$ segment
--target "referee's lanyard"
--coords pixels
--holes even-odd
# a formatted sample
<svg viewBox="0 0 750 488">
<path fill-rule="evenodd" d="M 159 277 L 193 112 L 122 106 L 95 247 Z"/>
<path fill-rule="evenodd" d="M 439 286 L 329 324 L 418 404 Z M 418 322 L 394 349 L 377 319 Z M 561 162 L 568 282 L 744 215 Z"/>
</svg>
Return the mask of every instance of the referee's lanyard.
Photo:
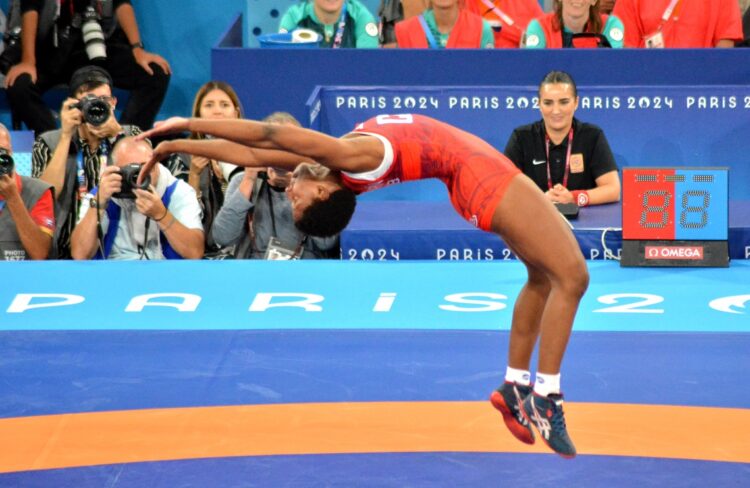
<svg viewBox="0 0 750 488">
<path fill-rule="evenodd" d="M 567 190 L 567 183 L 570 170 L 570 160 L 572 151 L 573 137 L 574 132 L 571 126 L 568 137 L 567 148 L 567 152 L 565 164 L 565 169 L 562 184 Z M 545 133 L 545 143 L 547 166 L 548 188 L 551 190 L 554 186 L 552 181 L 551 172 L 550 149 L 550 137 Z"/>
</svg>

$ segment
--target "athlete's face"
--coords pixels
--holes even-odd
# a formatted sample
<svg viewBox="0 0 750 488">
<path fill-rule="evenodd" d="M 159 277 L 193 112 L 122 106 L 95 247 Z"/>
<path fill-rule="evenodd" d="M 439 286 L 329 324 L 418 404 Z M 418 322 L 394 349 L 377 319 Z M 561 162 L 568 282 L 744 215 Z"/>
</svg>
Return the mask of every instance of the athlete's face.
<svg viewBox="0 0 750 488">
<path fill-rule="evenodd" d="M 573 86 L 568 83 L 549 83 L 541 85 L 540 92 L 540 110 L 547 130 L 562 131 L 568 130 L 572 124 L 573 117 L 578 105 L 578 97 L 575 95 Z"/>
<path fill-rule="evenodd" d="M 306 209 L 315 202 L 323 198 L 327 198 L 328 192 L 325 182 L 329 170 L 321 165 L 315 164 L 301 163 L 294 171 L 290 182 L 286 189 L 286 193 L 292 207 L 293 218 L 295 222 L 299 220 Z"/>
<path fill-rule="evenodd" d="M 208 92 L 201 101 L 199 109 L 199 115 L 201 118 L 214 119 L 239 118 L 239 111 L 232 101 L 228 94 L 219 89 L 215 89 Z"/>
</svg>

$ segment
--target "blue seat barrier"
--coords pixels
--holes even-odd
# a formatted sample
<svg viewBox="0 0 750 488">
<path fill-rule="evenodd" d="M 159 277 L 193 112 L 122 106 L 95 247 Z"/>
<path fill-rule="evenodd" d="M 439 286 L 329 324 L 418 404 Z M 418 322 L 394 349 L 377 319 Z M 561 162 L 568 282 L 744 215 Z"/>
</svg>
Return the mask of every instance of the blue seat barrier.
<svg viewBox="0 0 750 488">
<path fill-rule="evenodd" d="M 476 229 L 459 216 L 448 201 L 365 201 L 359 203 L 351 222 L 341 235 L 342 260 L 512 260 L 516 258 L 497 235 Z M 620 255 L 622 245 L 621 218 L 621 205 L 618 203 L 581 208 L 578 219 L 571 221 L 573 232 L 587 260 L 614 259 Z M 732 259 L 750 259 L 750 201 L 729 201 L 729 252 Z"/>
</svg>

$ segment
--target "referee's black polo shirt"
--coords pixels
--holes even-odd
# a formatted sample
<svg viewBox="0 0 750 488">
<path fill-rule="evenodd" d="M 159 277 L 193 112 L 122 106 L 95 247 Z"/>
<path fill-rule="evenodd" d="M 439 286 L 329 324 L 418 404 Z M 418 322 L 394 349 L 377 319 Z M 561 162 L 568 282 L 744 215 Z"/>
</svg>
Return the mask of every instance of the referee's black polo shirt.
<svg viewBox="0 0 750 488">
<path fill-rule="evenodd" d="M 573 144 L 571 154 L 571 159 L 583 157 L 583 170 L 579 172 L 569 171 L 567 190 L 588 190 L 596 187 L 595 179 L 618 168 L 603 131 L 596 125 L 581 122 L 573 118 Z M 545 192 L 549 189 L 548 182 L 544 124 L 541 120 L 535 123 L 518 127 L 513 132 L 506 146 L 504 154 Z M 567 154 L 568 136 L 558 145 L 550 144 L 550 169 L 552 185 L 563 183 Z"/>
</svg>

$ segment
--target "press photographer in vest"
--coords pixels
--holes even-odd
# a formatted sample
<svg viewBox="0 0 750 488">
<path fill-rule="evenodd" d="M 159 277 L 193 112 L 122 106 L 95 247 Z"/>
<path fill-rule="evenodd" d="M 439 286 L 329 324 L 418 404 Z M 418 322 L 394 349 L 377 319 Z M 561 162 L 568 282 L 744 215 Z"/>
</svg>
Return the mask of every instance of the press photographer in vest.
<svg viewBox="0 0 750 488">
<path fill-rule="evenodd" d="M 539 104 L 542 120 L 516 128 L 510 137 L 504 152 L 547 196 L 554 203 L 576 203 L 579 207 L 620 201 L 620 180 L 616 163 L 604 132 L 597 126 L 577 120 L 574 116 L 579 100 L 575 83 L 569 74 L 554 70 L 546 75 L 539 86 Z"/>
<path fill-rule="evenodd" d="M 204 253 L 204 236 L 201 218 L 201 211 L 195 191 L 185 182 L 176 178 L 161 164 L 156 164 L 148 174 L 148 178 L 139 185 L 137 180 L 142 164 L 150 160 L 154 151 L 146 140 L 137 141 L 130 136 L 119 140 L 114 146 L 110 165 L 102 169 L 100 184 L 86 195 L 81 205 L 79 221 L 71 237 L 71 252 L 74 259 L 116 259 L 121 260 L 152 259 L 201 259 Z"/>
<path fill-rule="evenodd" d="M 32 158 L 32 175 L 54 186 L 57 201 L 56 218 L 58 226 L 55 238 L 58 258 L 65 259 L 70 257 L 70 236 L 79 217 L 79 207 L 83 196 L 97 186 L 102 168 L 106 166 L 112 145 L 120 137 L 141 133 L 138 127 L 121 125 L 113 114 L 118 101 L 112 95 L 112 81 L 107 71 L 95 66 L 86 66 L 73 73 L 70 82 L 70 97 L 63 102 L 60 109 L 61 129 L 43 133 L 34 144 Z"/>
<path fill-rule="evenodd" d="M 10 135 L 6 127 L 0 123 L 0 260 L 24 260 L 28 259 L 39 260 L 46 259 L 50 253 L 55 226 L 53 192 L 49 184 L 17 174 L 12 154 Z"/>
</svg>

